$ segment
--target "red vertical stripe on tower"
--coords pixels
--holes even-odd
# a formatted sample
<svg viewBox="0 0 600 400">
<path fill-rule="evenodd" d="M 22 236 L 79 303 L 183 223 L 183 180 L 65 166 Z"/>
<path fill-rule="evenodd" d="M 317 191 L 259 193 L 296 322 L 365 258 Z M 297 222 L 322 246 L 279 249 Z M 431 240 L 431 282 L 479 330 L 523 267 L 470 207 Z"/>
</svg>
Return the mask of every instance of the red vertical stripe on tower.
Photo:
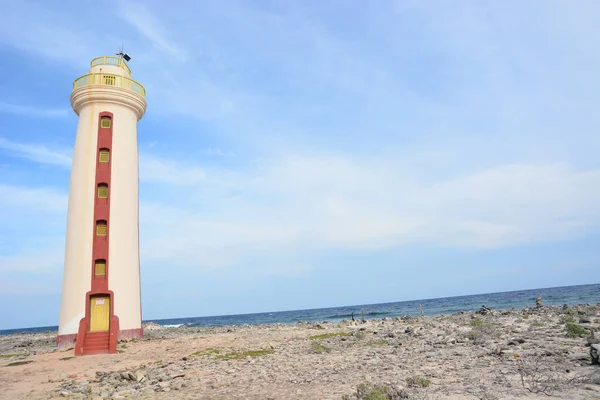
<svg viewBox="0 0 600 400">
<path fill-rule="evenodd" d="M 75 350 L 76 355 L 92 354 L 104 352 L 115 353 L 119 326 L 118 317 L 114 315 L 114 297 L 113 292 L 109 290 L 108 281 L 110 271 L 109 242 L 111 225 L 110 220 L 111 174 L 113 158 L 112 146 L 113 122 L 113 114 L 109 112 L 101 112 L 98 119 L 98 136 L 96 152 L 96 173 L 94 191 L 94 210 L 92 256 L 89 266 L 91 270 L 91 290 L 86 293 L 85 305 L 85 317 L 81 320 L 77 337 L 77 344 Z M 110 305 L 109 330 L 107 334 L 106 345 L 102 349 L 96 348 L 97 344 L 91 342 L 86 345 L 86 337 L 90 329 L 90 308 L 91 298 L 96 295 L 104 295 L 109 297 Z M 100 268 L 96 269 L 99 262 L 104 265 Z"/>
<path fill-rule="evenodd" d="M 111 180 L 111 168 L 113 159 L 112 144 L 113 120 L 113 114 L 108 112 L 101 112 L 99 116 L 98 136 L 96 158 L 96 173 L 95 186 L 93 247 L 91 264 L 92 272 L 91 293 L 98 293 L 108 291 L 108 277 L 110 272 L 109 251 L 109 239 L 111 226 L 110 219 Z M 96 275 L 95 270 L 96 262 L 100 260 L 105 260 L 105 268 L 104 275 Z M 97 225 L 99 221 L 105 221 L 106 225 L 106 232 L 104 236 L 97 235 Z M 106 185 L 106 198 L 99 197 L 101 185 Z M 103 119 L 107 120 L 107 127 L 103 127 Z M 101 159 L 106 157 L 106 151 L 108 154 L 108 161 Z"/>
</svg>

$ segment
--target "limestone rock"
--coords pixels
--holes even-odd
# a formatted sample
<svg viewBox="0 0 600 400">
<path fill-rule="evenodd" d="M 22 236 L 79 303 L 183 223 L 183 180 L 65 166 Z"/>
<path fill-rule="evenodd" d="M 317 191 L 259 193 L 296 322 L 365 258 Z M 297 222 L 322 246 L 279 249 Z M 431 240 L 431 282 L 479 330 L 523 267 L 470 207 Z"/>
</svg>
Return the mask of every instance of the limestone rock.
<svg viewBox="0 0 600 400">
<path fill-rule="evenodd" d="M 143 372 L 139 371 L 136 374 L 136 381 L 139 383 L 143 382 L 146 378 L 146 376 Z"/>
<path fill-rule="evenodd" d="M 543 304 L 542 297 L 538 295 L 536 298 L 536 307 L 539 308 L 543 307 Z"/>
<path fill-rule="evenodd" d="M 490 307 L 488 307 L 484 305 L 477 311 L 478 314 L 485 315 L 493 314 L 493 309 Z"/>
<path fill-rule="evenodd" d="M 599 365 L 600 363 L 599 357 L 600 355 L 600 344 L 591 344 L 590 347 L 590 352 L 591 360 L 593 365 Z"/>
</svg>

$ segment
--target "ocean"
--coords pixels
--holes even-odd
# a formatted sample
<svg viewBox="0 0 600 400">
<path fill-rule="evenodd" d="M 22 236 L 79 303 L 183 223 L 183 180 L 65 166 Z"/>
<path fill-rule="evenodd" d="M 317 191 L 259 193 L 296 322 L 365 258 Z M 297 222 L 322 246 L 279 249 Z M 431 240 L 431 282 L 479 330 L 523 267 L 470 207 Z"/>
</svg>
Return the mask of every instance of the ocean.
<svg viewBox="0 0 600 400">
<path fill-rule="evenodd" d="M 544 305 L 556 305 L 595 304 L 600 302 L 600 284 L 585 285 L 538 289 L 451 297 L 375 304 L 371 304 L 291 311 L 284 311 L 234 315 L 147 320 L 143 322 L 152 322 L 166 326 L 182 326 L 199 327 L 268 324 L 289 324 L 301 321 L 311 321 L 315 322 L 328 321 L 338 321 L 351 318 L 353 314 L 356 319 L 360 319 L 364 307 L 365 319 L 392 317 L 406 315 L 419 315 L 421 305 L 425 315 L 432 315 L 451 314 L 461 311 L 470 311 L 477 310 L 483 305 L 497 309 L 518 309 L 530 306 L 535 306 L 535 300 L 538 295 L 542 297 Z M 4 330 L 0 330 L 0 335 L 6 335 L 21 332 L 32 332 L 57 331 L 57 326 Z"/>
</svg>

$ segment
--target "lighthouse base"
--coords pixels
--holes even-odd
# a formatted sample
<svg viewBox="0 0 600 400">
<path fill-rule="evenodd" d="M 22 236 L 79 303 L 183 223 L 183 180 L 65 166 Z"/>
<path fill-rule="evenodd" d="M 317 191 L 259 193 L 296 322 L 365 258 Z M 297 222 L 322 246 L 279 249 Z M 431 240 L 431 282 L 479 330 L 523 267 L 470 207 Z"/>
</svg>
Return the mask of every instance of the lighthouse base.
<svg viewBox="0 0 600 400">
<path fill-rule="evenodd" d="M 57 348 L 60 350 L 66 350 L 74 348 L 76 345 L 78 334 L 68 334 L 64 335 L 58 335 L 56 340 L 57 344 Z M 127 341 L 134 339 L 143 339 L 143 328 L 120 330 L 117 333 L 117 342 L 123 340 Z"/>
<path fill-rule="evenodd" d="M 117 340 L 120 341 L 122 340 L 141 339 L 143 338 L 143 328 L 140 328 L 136 329 L 121 330 L 118 332 L 118 336 Z"/>
<path fill-rule="evenodd" d="M 73 348 L 75 345 L 77 334 L 68 334 L 66 335 L 58 335 L 56 340 L 58 349 L 61 350 L 65 350 Z"/>
</svg>

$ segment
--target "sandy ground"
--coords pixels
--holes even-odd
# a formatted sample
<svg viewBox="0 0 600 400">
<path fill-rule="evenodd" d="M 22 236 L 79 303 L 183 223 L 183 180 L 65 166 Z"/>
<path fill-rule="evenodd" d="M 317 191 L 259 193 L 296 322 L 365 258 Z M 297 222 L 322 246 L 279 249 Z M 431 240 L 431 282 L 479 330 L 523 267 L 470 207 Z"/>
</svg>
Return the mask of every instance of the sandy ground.
<svg viewBox="0 0 600 400">
<path fill-rule="evenodd" d="M 590 330 L 600 326 L 600 306 L 582 305 L 568 308 L 548 307 L 486 313 L 460 313 L 455 315 L 418 318 L 413 317 L 334 323 L 300 323 L 292 325 L 245 326 L 210 328 L 164 328 L 153 325 L 146 326 L 144 340 L 119 343 L 119 354 L 73 357 L 73 350 L 58 352 L 54 346 L 55 332 L 36 334 L 18 334 L 0 337 L 0 399 L 90 398 L 191 399 L 341 399 L 344 394 L 354 397 L 359 384 L 383 385 L 396 389 L 396 399 L 510 399 L 521 398 L 600 399 L 600 366 L 591 365 L 589 349 Z M 568 334 L 567 323 L 573 323 L 588 330 Z M 23 365 L 13 365 L 24 361 L 32 361 Z"/>
</svg>

